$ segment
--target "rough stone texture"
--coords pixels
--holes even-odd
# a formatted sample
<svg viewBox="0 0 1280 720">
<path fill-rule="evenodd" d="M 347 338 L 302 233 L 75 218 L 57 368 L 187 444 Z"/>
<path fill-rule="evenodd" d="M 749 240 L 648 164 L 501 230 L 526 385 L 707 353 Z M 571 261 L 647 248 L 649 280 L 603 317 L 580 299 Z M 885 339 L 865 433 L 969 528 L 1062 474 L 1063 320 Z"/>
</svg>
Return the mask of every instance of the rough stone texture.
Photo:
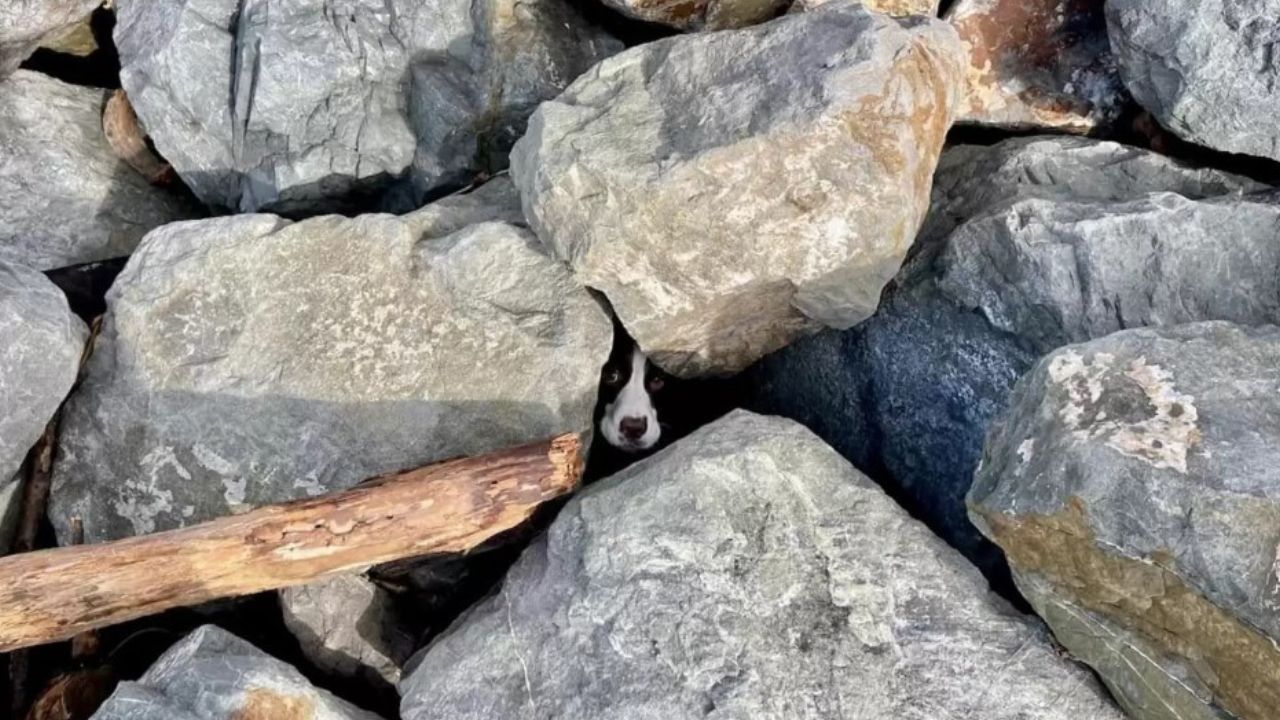
<svg viewBox="0 0 1280 720">
<path fill-rule="evenodd" d="M 950 121 L 961 70 L 960 48 L 951 29 L 939 20 L 890 18 L 843 1 L 746 29 L 671 38 L 634 48 L 595 67 L 554 101 L 542 104 L 512 155 L 512 169 L 528 217 L 542 239 L 590 285 L 605 292 L 626 327 L 661 366 L 682 375 L 732 372 L 824 324 L 844 328 L 869 316 L 912 241 L 925 209 L 934 166 Z"/>
<path fill-rule="evenodd" d="M 32 71 L 18 71 L 0 84 L 0 261 L 21 263 L 43 270 L 128 255 L 146 232 L 167 222 L 195 216 L 198 209 L 175 195 L 152 186 L 113 154 L 102 132 L 101 114 L 106 95 L 103 91 L 69 85 Z"/>
<path fill-rule="evenodd" d="M 975 720 L 1121 718 L 1088 674 L 1056 655 L 1039 627 L 987 592 L 981 575 L 812 434 L 790 421 L 735 412 L 578 496 L 512 570 L 498 595 L 476 607 L 428 649 L 401 688 L 403 720 L 467 720 L 557 718 L 671 719 L 712 717 L 795 720 L 857 717 L 864 720 L 939 717 Z"/>
<path fill-rule="evenodd" d="M 0 498 L 0 553 L 7 549 L 12 529 L 12 505 L 19 484 L 16 476 L 25 458 L 70 390 L 77 376 L 80 358 L 88 333 L 84 324 L 71 313 L 62 292 L 41 273 L 0 260 L 0 415 Z"/>
<path fill-rule="evenodd" d="M 196 630 L 164 653 L 137 682 L 123 682 L 90 719 L 97 720 L 381 720 L 377 715 L 361 710 L 323 690 L 316 688 L 293 667 L 264 653 L 249 643 L 215 626 L 207 625 Z"/>
<path fill-rule="evenodd" d="M 1059 632 L 1068 649 L 1095 666 L 1136 720 L 1214 717 L 1271 718 L 1280 704 L 1280 589 L 1277 543 L 1280 507 L 1280 327 L 1249 328 L 1216 322 L 1120 332 L 1088 343 L 1063 348 L 1040 361 L 1015 390 L 1008 411 L 992 427 L 970 498 L 974 521 L 1005 550 L 1026 595 Z"/>
<path fill-rule="evenodd" d="M 771 19 L 786 5 L 787 0 L 603 0 L 604 4 L 626 16 L 647 22 L 656 23 L 687 31 L 696 30 L 716 30 L 745 27 Z"/>
<path fill-rule="evenodd" d="M 1102 130 L 1114 123 L 1132 102 L 1123 86 L 1110 45 L 1102 0 L 958 0 L 947 13 L 947 18 L 957 29 L 969 57 L 966 99 L 957 113 L 957 122 L 1021 129 L 1048 128 L 1081 133 Z"/>
<path fill-rule="evenodd" d="M 940 0 L 866 0 L 863 5 L 874 11 L 896 16 L 920 15 L 934 17 L 938 15 Z M 799 12 L 808 11 L 838 0 L 797 0 L 789 7 L 789 12 Z"/>
<path fill-rule="evenodd" d="M 478 172 L 495 170 L 536 103 L 553 96 L 590 65 L 621 47 L 585 22 L 562 0 L 441 0 L 437 3 L 397 0 L 195 0 L 155 3 L 150 0 L 120 0 L 116 39 L 123 67 L 120 77 L 139 116 L 160 151 L 205 203 L 243 211 L 314 212 L 338 208 L 382 189 L 411 170 L 418 193 L 468 181 Z"/>
<path fill-rule="evenodd" d="M 17 529 L 21 507 L 23 480 L 20 473 L 0 483 L 0 555 L 7 553 L 11 548 Z"/>
<path fill-rule="evenodd" d="M 1040 354 L 1065 344 L 1102 336 L 1123 328 L 1170 325 L 1206 319 L 1227 320 L 1247 325 L 1280 323 L 1280 194 L 1274 192 L 1244 197 L 1230 195 L 1206 200 L 1192 200 L 1174 193 L 1155 193 L 1139 200 L 1112 204 L 1035 199 L 1015 202 L 966 224 L 951 235 L 939 259 L 939 289 L 964 307 L 977 309 L 994 327 L 1017 335 Z"/>
<path fill-rule="evenodd" d="M 0 80 L 9 75 L 45 40 L 53 39 L 73 27 L 101 4 L 102 0 L 6 0 L 0 7 Z M 8 90 L 0 85 L 0 97 Z"/>
<path fill-rule="evenodd" d="M 600 306 L 561 264 L 542 254 L 532 233 L 507 223 L 481 221 L 514 216 L 512 187 L 505 180 L 479 193 L 449 199 L 407 216 L 321 217 L 293 224 L 272 215 L 247 215 L 171 224 L 149 235 L 111 288 L 107 317 L 84 384 L 65 414 L 51 515 L 64 539 L 69 515 L 81 515 L 89 542 L 172 528 L 226 514 L 239 507 L 341 489 L 367 477 L 452 456 L 474 454 L 589 427 L 599 372 L 610 348 L 610 322 Z"/>
<path fill-rule="evenodd" d="M 1183 139 L 1220 150 L 1280 160 L 1280 66 L 1275 57 L 1280 39 L 1280 0 L 1200 0 L 1191 4 L 1177 0 L 1107 0 L 1106 9 L 1109 30 L 1123 78 L 1133 96 L 1165 126 Z"/>
<path fill-rule="evenodd" d="M 874 478 L 998 582 L 1004 559 L 970 524 L 963 505 L 990 421 L 1004 407 L 1012 384 L 1057 337 L 1064 343 L 1080 332 L 1108 332 L 1117 324 L 1182 321 L 1189 316 L 1276 317 L 1275 224 L 1243 228 L 1231 217 L 1268 218 L 1275 212 L 1269 200 L 1190 201 L 1260 187 L 1245 178 L 1181 165 L 1161 156 L 1131 147 L 1077 137 L 1012 139 L 991 147 L 961 146 L 946 151 L 938 167 L 931 209 L 912 260 L 903 268 L 875 316 L 854 330 L 808 338 L 758 364 L 749 374 L 753 409 L 799 419 Z M 1081 304 L 1115 297 L 1124 297 L 1119 316 L 1082 315 Z M 1213 232 L 1217 223 L 1240 232 Z"/>
<path fill-rule="evenodd" d="M 400 666 L 415 649 L 415 638 L 403 631 L 394 598 L 361 575 L 343 574 L 329 579 L 279 591 L 285 625 L 298 638 L 303 654 L 319 669 L 329 674 L 376 684 L 380 682 L 393 685 L 400 680 Z"/>
</svg>

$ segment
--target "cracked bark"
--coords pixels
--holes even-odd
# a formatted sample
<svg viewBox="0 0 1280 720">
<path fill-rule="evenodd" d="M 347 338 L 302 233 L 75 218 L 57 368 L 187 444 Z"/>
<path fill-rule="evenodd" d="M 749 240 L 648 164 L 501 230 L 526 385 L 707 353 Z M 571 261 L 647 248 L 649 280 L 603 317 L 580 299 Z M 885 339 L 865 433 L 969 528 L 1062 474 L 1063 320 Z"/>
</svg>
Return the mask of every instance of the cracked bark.
<svg viewBox="0 0 1280 720">
<path fill-rule="evenodd" d="M 526 520 L 544 503 L 576 489 L 582 472 L 581 439 L 570 434 L 545 441 L 475 457 L 451 460 L 369 481 L 343 492 L 271 506 L 185 528 L 97 545 L 59 548 L 0 558 L 0 652 L 69 638 L 81 632 L 187 605 L 301 584 L 327 576 L 413 556 L 465 552 Z"/>
</svg>

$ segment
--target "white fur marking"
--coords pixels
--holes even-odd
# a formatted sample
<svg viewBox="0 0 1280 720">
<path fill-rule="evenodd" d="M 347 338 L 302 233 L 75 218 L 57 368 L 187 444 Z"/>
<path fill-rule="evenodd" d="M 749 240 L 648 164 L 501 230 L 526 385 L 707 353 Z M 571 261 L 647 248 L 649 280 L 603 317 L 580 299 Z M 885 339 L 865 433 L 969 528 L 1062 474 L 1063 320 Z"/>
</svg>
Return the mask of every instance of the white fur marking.
<svg viewBox="0 0 1280 720">
<path fill-rule="evenodd" d="M 656 444 L 660 436 L 657 415 L 647 388 L 645 374 L 647 359 L 643 352 L 637 347 L 633 351 L 631 361 L 631 373 L 628 381 L 613 402 L 607 405 L 600 424 L 600 429 L 610 444 L 621 449 L 633 451 L 647 450 Z M 624 418 L 643 418 L 648 422 L 644 435 L 633 441 L 622 434 L 621 423 Z"/>
</svg>

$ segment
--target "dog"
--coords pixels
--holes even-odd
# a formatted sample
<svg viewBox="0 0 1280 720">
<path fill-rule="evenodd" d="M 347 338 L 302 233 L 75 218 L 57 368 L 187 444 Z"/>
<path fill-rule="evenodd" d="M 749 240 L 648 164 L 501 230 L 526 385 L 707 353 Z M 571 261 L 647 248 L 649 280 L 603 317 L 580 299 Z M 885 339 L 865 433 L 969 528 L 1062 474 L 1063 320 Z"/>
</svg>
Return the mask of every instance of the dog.
<svg viewBox="0 0 1280 720">
<path fill-rule="evenodd" d="M 675 377 L 654 364 L 615 317 L 613 347 L 601 373 L 593 422 L 595 432 L 584 477 L 588 482 L 613 474 L 635 462 L 656 452 L 737 406 L 731 402 L 723 380 L 688 380 Z"/>
</svg>

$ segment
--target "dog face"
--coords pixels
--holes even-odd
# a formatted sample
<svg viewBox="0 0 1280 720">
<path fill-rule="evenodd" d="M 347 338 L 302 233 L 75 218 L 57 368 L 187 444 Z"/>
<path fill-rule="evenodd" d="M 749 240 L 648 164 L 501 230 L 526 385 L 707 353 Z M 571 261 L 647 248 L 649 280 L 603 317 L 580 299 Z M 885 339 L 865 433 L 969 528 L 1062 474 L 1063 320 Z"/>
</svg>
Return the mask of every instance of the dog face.
<svg viewBox="0 0 1280 720">
<path fill-rule="evenodd" d="M 604 407 L 598 422 L 598 428 L 609 445 L 628 453 L 642 453 L 656 446 L 662 436 L 659 415 L 660 399 L 668 378 L 650 362 L 633 340 L 618 332 L 614 349 L 602 372 L 598 405 Z"/>
</svg>

